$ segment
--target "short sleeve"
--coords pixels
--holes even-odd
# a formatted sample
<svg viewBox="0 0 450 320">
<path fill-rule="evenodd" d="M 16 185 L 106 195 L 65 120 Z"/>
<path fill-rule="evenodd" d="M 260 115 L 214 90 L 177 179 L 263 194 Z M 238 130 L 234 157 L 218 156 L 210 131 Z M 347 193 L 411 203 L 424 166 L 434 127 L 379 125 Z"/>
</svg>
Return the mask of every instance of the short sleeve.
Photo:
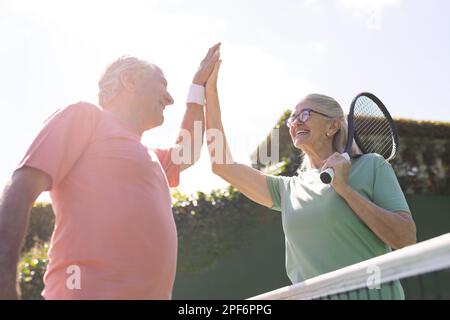
<svg viewBox="0 0 450 320">
<path fill-rule="evenodd" d="M 284 177 L 279 176 L 267 175 L 265 177 L 267 186 L 272 199 L 273 205 L 270 209 L 278 211 L 282 212 L 282 197 L 281 190 L 283 189 L 282 186 L 283 181 Z"/>
<path fill-rule="evenodd" d="M 384 209 L 391 211 L 405 211 L 410 213 L 410 210 L 403 192 L 392 167 L 387 161 L 380 157 L 375 160 L 375 170 L 373 194 L 373 202 Z"/>
<path fill-rule="evenodd" d="M 175 147 L 165 149 L 154 149 L 155 152 L 160 162 L 162 167 L 165 172 L 170 187 L 176 187 L 179 185 L 180 177 L 180 165 L 173 162 L 171 155 L 172 151 Z"/>
<path fill-rule="evenodd" d="M 80 102 L 59 110 L 46 120 L 43 127 L 38 134 L 27 151 L 17 168 L 18 169 L 24 166 L 32 167 L 40 170 L 48 174 L 51 178 L 51 183 L 50 190 L 58 186 L 74 165 L 88 145 L 90 141 L 100 110 L 98 106 Z"/>
</svg>

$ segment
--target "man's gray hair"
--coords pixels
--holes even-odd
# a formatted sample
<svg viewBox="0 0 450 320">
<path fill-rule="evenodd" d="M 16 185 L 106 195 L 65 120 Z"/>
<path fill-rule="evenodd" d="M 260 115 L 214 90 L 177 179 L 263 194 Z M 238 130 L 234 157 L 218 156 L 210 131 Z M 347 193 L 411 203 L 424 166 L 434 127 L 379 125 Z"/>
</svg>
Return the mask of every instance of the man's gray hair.
<svg viewBox="0 0 450 320">
<path fill-rule="evenodd" d="M 108 66 L 98 82 L 99 90 L 98 95 L 99 101 L 99 105 L 104 108 L 106 104 L 110 101 L 120 92 L 121 86 L 120 76 L 122 72 L 130 70 L 138 72 L 146 70 L 151 70 L 152 64 L 144 60 L 139 59 L 133 56 L 125 55 L 120 57 L 115 61 Z"/>
</svg>

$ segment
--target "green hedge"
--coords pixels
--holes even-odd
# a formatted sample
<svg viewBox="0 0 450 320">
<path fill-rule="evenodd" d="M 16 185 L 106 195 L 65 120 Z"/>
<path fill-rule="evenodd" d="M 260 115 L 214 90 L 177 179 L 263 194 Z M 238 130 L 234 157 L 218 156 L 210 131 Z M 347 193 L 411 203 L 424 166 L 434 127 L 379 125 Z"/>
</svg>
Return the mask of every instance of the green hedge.
<svg viewBox="0 0 450 320">
<path fill-rule="evenodd" d="M 18 275 L 18 282 L 20 287 L 22 299 L 33 300 L 42 299 L 41 294 L 44 286 L 43 282 L 43 278 L 48 262 L 48 244 L 36 243 L 35 247 L 31 249 L 23 255 L 18 267 L 19 270 Z"/>
<path fill-rule="evenodd" d="M 53 231 L 54 221 L 54 214 L 51 205 L 47 203 L 37 203 L 32 207 L 27 234 L 22 248 L 22 252 L 26 252 L 33 248 L 36 243 L 40 243 L 49 241 Z"/>
</svg>

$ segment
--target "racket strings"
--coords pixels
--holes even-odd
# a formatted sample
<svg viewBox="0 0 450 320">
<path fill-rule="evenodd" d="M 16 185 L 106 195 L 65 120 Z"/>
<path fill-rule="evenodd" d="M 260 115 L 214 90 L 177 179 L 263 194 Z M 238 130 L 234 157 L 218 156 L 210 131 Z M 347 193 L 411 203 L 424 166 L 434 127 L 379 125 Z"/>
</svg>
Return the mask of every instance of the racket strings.
<svg viewBox="0 0 450 320">
<path fill-rule="evenodd" d="M 393 147 L 392 140 L 387 138 L 382 139 L 378 138 L 376 141 L 374 138 L 370 138 L 364 139 L 364 137 L 361 139 L 359 139 L 360 144 L 364 145 L 365 152 L 372 153 L 377 153 L 382 155 L 386 158 L 390 158 L 391 155 L 393 151 Z"/>
<path fill-rule="evenodd" d="M 376 113 L 369 109 L 363 110 L 358 110 L 361 115 L 355 114 L 355 122 L 358 132 L 365 133 L 369 132 L 375 134 L 385 134 L 391 130 L 389 123 L 383 116 Z"/>
<path fill-rule="evenodd" d="M 374 129 L 374 131 L 367 131 L 366 135 L 371 134 L 375 135 L 372 137 L 367 137 L 370 143 L 366 143 L 366 147 L 373 150 L 385 150 L 384 145 L 390 146 L 392 142 L 391 132 L 390 128 L 382 128 L 380 129 Z M 364 132 L 362 132 L 362 135 L 364 135 Z"/>
<path fill-rule="evenodd" d="M 390 128 L 375 129 L 378 131 L 368 131 L 372 129 L 368 128 L 365 132 L 362 127 L 358 129 L 361 130 L 361 133 L 358 132 L 358 137 L 360 141 L 364 146 L 367 152 L 375 152 L 383 155 L 387 152 L 389 152 L 392 145 L 392 136 Z"/>
<path fill-rule="evenodd" d="M 395 142 L 393 136 L 393 130 L 391 124 L 384 114 L 372 100 L 362 95 L 356 102 L 354 110 L 354 128 L 358 138 L 360 146 L 368 153 L 377 153 L 388 159 L 392 158 L 396 151 Z"/>
<path fill-rule="evenodd" d="M 371 153 L 377 153 L 381 155 L 387 159 L 389 159 L 392 153 L 392 141 L 390 140 L 385 140 L 375 144 L 373 141 L 370 145 L 366 142 L 362 142 L 363 144 L 369 145 L 367 146 L 365 148 L 366 152 Z"/>
<path fill-rule="evenodd" d="M 369 132 L 380 133 L 382 129 L 389 130 L 390 132 L 390 127 L 389 123 L 382 114 L 377 113 L 370 109 L 367 108 L 363 110 L 357 110 L 358 114 L 355 113 L 355 120 L 356 118 L 355 124 L 359 127 L 357 128 L 365 132 Z"/>
<path fill-rule="evenodd" d="M 372 101 L 370 106 L 366 103 L 362 104 L 357 104 L 355 111 L 355 118 L 361 117 L 367 123 L 373 123 L 373 125 L 378 126 L 374 128 L 373 126 L 367 128 L 367 131 L 372 131 L 377 132 L 378 128 L 379 127 L 385 125 L 386 129 L 390 130 L 390 126 L 389 123 L 382 112 L 376 106 L 374 107 Z M 359 124 L 362 126 L 365 126 L 364 122 Z"/>
<path fill-rule="evenodd" d="M 359 129 L 364 129 L 368 132 L 380 133 L 384 131 L 390 131 L 390 127 L 388 123 L 377 117 L 369 120 L 365 117 L 366 118 L 362 118 L 363 122 L 358 124 Z"/>
<path fill-rule="evenodd" d="M 366 138 L 373 142 L 370 142 L 372 143 L 367 145 L 368 148 L 376 148 L 380 146 L 381 144 L 385 143 L 389 143 L 392 141 L 391 136 L 391 132 L 390 128 L 383 127 L 381 128 L 374 128 L 370 127 L 366 128 L 360 126 L 355 130 L 361 130 L 359 131 L 358 132 L 358 137 L 360 137 L 360 140 Z"/>
</svg>

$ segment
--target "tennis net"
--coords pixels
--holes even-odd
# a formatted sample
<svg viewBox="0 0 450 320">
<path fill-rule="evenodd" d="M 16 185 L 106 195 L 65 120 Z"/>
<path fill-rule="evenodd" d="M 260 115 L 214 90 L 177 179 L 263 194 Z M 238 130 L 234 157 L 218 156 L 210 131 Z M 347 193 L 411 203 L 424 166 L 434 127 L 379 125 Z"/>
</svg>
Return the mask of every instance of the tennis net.
<svg viewBox="0 0 450 320">
<path fill-rule="evenodd" d="M 299 283 L 252 297 L 250 300 L 310 300 L 317 299 L 358 300 L 387 299 L 450 299 L 450 233 L 410 246 L 325 274 L 307 280 Z"/>
</svg>

